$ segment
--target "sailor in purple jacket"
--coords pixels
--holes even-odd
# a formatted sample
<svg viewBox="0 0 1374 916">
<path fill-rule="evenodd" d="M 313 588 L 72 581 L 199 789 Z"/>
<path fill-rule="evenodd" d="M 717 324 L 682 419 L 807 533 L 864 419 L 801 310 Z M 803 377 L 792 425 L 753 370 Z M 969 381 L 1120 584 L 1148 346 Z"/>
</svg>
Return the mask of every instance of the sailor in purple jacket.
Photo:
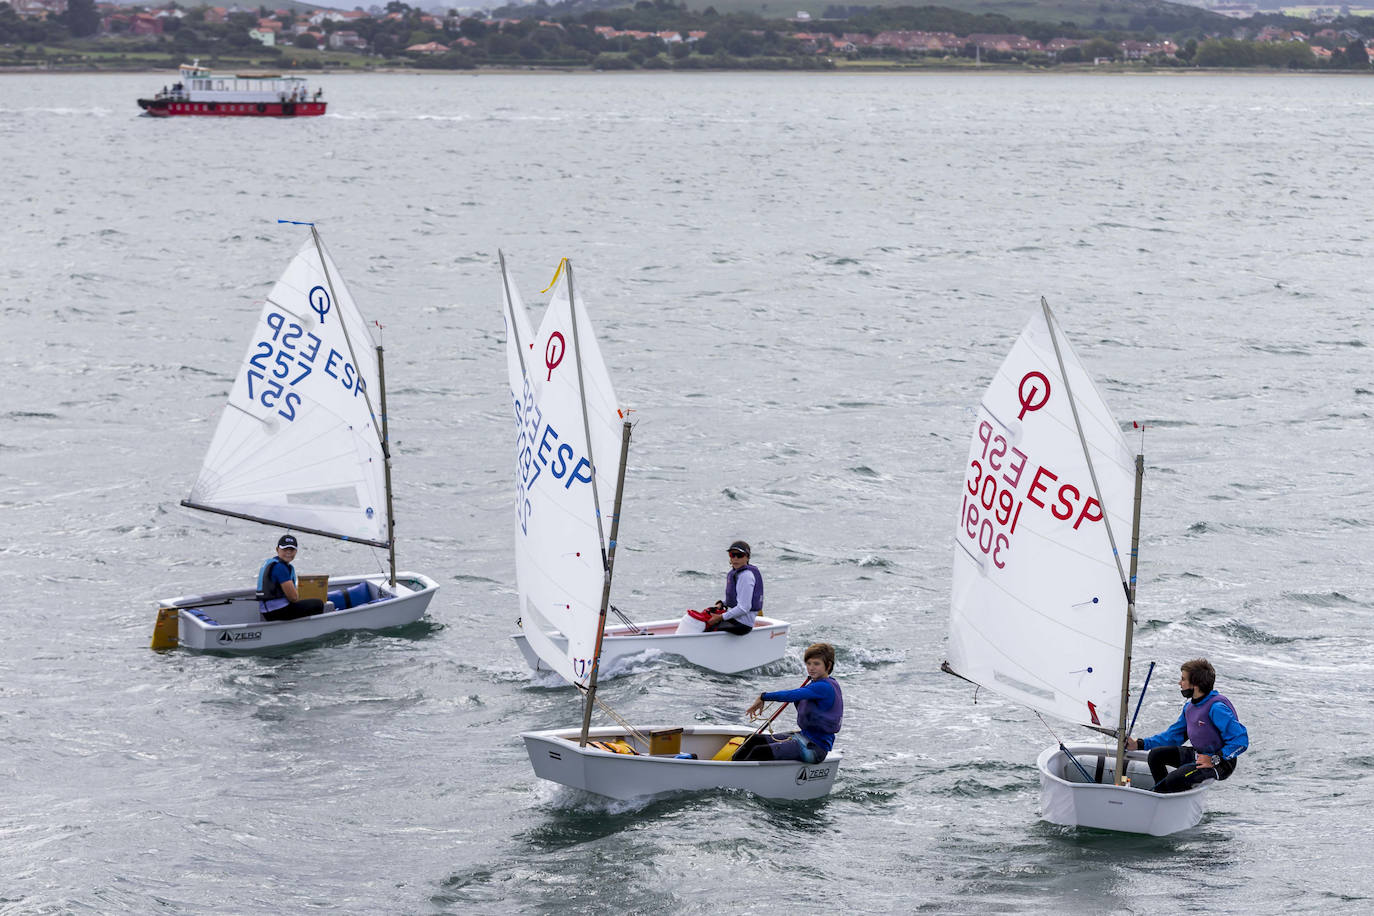
<svg viewBox="0 0 1374 916">
<path fill-rule="evenodd" d="M 1208 779 L 1224 780 L 1235 770 L 1237 757 L 1248 748 L 1248 732 L 1240 722 L 1232 703 L 1214 689 L 1216 675 L 1213 666 L 1204 658 L 1187 661 L 1181 666 L 1180 691 L 1187 701 L 1179 718 L 1169 729 L 1148 738 L 1127 738 L 1127 749 L 1149 751 L 1148 762 L 1155 782 L 1154 791 L 1164 793 L 1187 791 Z M 1192 746 L 1182 746 L 1185 738 Z"/>
<path fill-rule="evenodd" d="M 706 631 L 720 631 L 738 635 L 746 635 L 752 631 L 757 617 L 763 606 L 763 580 L 760 572 L 751 562 L 751 549 L 747 542 L 740 540 L 732 543 L 727 550 L 731 571 L 726 575 L 725 601 L 717 601 L 706 624 Z"/>
<path fill-rule="evenodd" d="M 804 654 L 809 682 L 797 689 L 761 693 L 746 712 L 752 719 L 760 714 L 766 702 L 791 702 L 796 704 L 798 732 L 784 735 L 759 735 L 748 740 L 735 755 L 734 760 L 800 760 L 809 764 L 823 761 L 832 748 L 836 733 L 840 731 L 843 713 L 843 696 L 839 685 L 831 675 L 835 662 L 834 647 L 827 643 L 817 643 L 808 647 Z"/>
</svg>

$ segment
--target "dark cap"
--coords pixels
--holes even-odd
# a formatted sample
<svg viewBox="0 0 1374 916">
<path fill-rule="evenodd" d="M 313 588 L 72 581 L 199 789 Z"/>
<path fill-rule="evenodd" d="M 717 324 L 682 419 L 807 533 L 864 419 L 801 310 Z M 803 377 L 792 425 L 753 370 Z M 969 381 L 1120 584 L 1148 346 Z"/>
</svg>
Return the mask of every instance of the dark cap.
<svg viewBox="0 0 1374 916">
<path fill-rule="evenodd" d="M 728 552 L 733 552 L 737 551 L 741 552 L 747 556 L 751 556 L 751 550 L 749 545 L 746 541 L 738 540 L 729 545 Z"/>
<path fill-rule="evenodd" d="M 295 536 L 290 534 L 287 534 L 280 537 L 277 543 L 277 549 L 288 548 L 298 548 L 297 540 Z"/>
</svg>

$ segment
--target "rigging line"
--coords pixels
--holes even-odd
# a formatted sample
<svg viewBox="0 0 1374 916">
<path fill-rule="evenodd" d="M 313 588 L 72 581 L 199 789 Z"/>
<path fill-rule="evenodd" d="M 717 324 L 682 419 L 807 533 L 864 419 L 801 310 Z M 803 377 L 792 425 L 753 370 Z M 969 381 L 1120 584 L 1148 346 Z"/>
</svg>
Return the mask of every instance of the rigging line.
<svg viewBox="0 0 1374 916">
<path fill-rule="evenodd" d="M 615 605 L 610 604 L 609 607 L 625 625 L 635 629 L 640 634 L 648 633 L 648 630 L 637 624 Z"/>
<path fill-rule="evenodd" d="M 1129 602 L 1133 600 L 1125 571 L 1123 567 L 1110 522 L 1110 514 L 1103 498 L 1097 478 L 1089 447 L 1083 432 L 1076 401 L 1073 395 L 1054 326 L 1054 321 L 1046 299 L 1042 295 L 1041 303 L 1061 375 L 1063 379 L 1074 421 L 1099 506 L 1102 510 L 1104 526 L 1108 536 L 1120 580 Z"/>
<path fill-rule="evenodd" d="M 1130 725 L 1126 731 L 1127 737 L 1132 732 L 1137 718 L 1155 666 L 1155 662 L 1151 660 L 1142 688 Z"/>
<path fill-rule="evenodd" d="M 1091 784 L 1096 784 L 1096 780 L 1092 778 L 1079 760 L 1069 751 L 1062 741 L 1048 725 L 1038 711 L 1032 710 L 1041 722 L 1054 738 L 1061 752 L 1065 754 L 1078 770 L 1087 782 Z"/>
<path fill-rule="evenodd" d="M 329 293 L 335 303 L 341 302 L 334 288 L 332 276 L 328 268 L 327 259 L 321 238 L 314 224 L 310 224 L 310 229 L 320 260 L 321 269 L 329 288 Z M 382 434 L 369 389 L 363 384 L 362 393 L 372 419 L 372 425 L 385 460 L 390 461 L 389 445 Z M 355 354 L 352 340 L 347 327 L 347 321 L 343 316 L 343 310 L 340 309 L 339 323 L 344 335 L 350 358 L 361 373 L 361 364 Z"/>
<path fill-rule="evenodd" d="M 594 696 L 594 703 L 600 708 L 614 721 L 624 729 L 626 733 L 648 746 L 648 738 L 637 728 L 622 717 L 599 696 Z"/>
<path fill-rule="evenodd" d="M 575 303 L 574 272 L 568 258 L 562 258 L 558 271 L 567 270 L 567 293 L 576 364 L 579 393 L 581 402 L 584 434 L 591 473 L 591 486 L 596 515 L 597 530 L 602 555 L 604 575 L 608 581 L 612 572 L 608 556 L 608 551 L 603 522 L 597 481 L 598 469 L 592 441 L 585 391 L 585 385 L 578 329 L 578 316 Z"/>
<path fill-rule="evenodd" d="M 510 334 L 514 336 L 516 353 L 520 364 L 522 376 L 522 382 L 528 383 L 527 373 L 514 310 L 514 304 L 503 250 L 498 249 L 498 256 L 501 269 L 503 286 L 508 313 L 510 314 Z"/>
</svg>

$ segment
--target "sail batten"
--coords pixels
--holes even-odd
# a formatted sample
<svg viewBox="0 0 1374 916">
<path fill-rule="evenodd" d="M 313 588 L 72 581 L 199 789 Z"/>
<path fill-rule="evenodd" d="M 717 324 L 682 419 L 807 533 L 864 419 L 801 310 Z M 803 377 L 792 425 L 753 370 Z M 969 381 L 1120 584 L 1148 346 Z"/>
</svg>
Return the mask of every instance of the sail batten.
<svg viewBox="0 0 1374 916">
<path fill-rule="evenodd" d="M 380 388 L 377 355 L 370 346 L 353 347 L 351 341 L 371 341 L 366 324 L 326 249 L 313 237 L 305 242 L 266 298 L 244 359 L 235 376 L 230 395 L 187 503 L 198 509 L 385 547 L 389 539 L 383 447 L 369 393 Z"/>
<path fill-rule="evenodd" d="M 1046 308 L 1031 319 L 996 372 L 978 407 L 958 508 L 952 582 L 949 666 L 962 677 L 1012 700 L 1061 719 L 1097 729 L 1114 722 L 1119 710 L 1127 608 L 1109 525 L 1116 531 L 1130 530 L 1129 506 L 1134 484 L 1134 463 L 1121 431 L 1095 384 Z M 1059 337 L 1061 363 L 1055 352 L 1053 334 Z"/>
</svg>

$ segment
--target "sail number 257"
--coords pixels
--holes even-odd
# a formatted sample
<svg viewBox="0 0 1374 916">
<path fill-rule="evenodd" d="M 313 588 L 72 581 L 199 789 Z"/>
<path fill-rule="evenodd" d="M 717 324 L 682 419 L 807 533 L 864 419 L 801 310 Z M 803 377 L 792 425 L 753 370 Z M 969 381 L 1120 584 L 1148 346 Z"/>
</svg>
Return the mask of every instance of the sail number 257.
<svg viewBox="0 0 1374 916">
<path fill-rule="evenodd" d="M 978 459 L 970 461 L 969 474 L 961 507 L 960 530 L 986 554 L 998 568 L 1006 568 L 1002 553 L 1009 548 L 1010 537 L 1015 531 L 1022 507 L 1021 501 L 1016 498 L 1012 489 L 1000 485 L 994 473 L 987 473 Z"/>
<path fill-rule="evenodd" d="M 255 343 L 245 366 L 249 400 L 258 402 L 277 413 L 289 422 L 294 420 L 302 399 L 300 394 L 293 389 L 318 369 L 356 396 L 367 387 L 362 375 L 344 355 L 334 348 L 322 349 L 323 341 L 281 312 L 271 311 L 263 318 L 271 333 Z"/>
</svg>

